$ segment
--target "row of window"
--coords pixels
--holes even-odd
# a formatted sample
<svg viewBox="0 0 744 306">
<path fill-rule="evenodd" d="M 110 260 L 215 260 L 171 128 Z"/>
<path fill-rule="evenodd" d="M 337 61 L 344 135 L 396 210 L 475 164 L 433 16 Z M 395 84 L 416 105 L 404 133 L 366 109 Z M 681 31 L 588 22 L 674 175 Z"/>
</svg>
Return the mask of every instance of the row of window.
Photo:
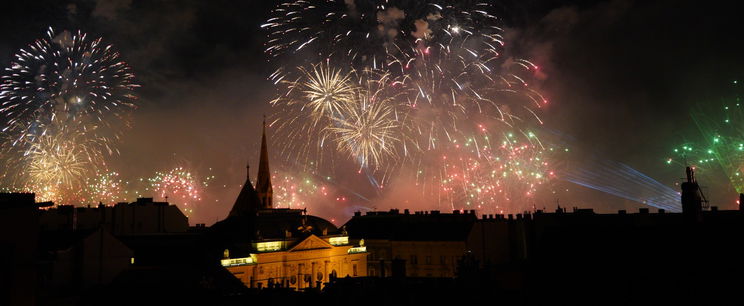
<svg viewBox="0 0 744 306">
<path fill-rule="evenodd" d="M 444 265 L 448 264 L 447 256 L 443 255 L 439 256 L 439 264 Z M 416 265 L 414 264 L 418 264 L 418 256 L 416 255 L 410 255 L 410 263 Z M 432 264 L 432 256 L 425 256 L 425 261 L 424 263 L 428 265 Z M 455 262 L 457 259 L 457 257 L 453 255 L 451 262 Z"/>
<path fill-rule="evenodd" d="M 304 286 L 312 285 L 313 280 L 311 274 L 301 274 L 299 278 L 305 281 L 300 285 Z M 281 285 L 281 279 L 269 278 L 266 284 L 271 287 Z M 289 281 L 290 285 L 295 286 L 298 280 L 298 275 L 293 275 L 289 277 Z M 352 276 L 358 276 L 358 268 L 357 264 L 352 264 Z M 322 272 L 317 272 L 315 281 L 323 281 L 324 275 Z M 336 270 L 332 270 L 329 274 L 329 279 L 338 277 Z M 256 287 L 261 288 L 263 284 L 262 282 L 256 282 Z M 238 272 L 233 274 L 239 274 Z"/>
</svg>

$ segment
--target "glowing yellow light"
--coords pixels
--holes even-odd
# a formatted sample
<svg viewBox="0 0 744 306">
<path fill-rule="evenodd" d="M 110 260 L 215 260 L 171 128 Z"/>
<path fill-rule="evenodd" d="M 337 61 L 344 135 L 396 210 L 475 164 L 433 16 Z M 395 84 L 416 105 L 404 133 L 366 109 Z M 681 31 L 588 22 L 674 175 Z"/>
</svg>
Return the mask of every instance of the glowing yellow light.
<svg viewBox="0 0 744 306">
<path fill-rule="evenodd" d="M 329 243 L 332 245 L 336 246 L 341 245 L 345 245 L 349 244 L 349 238 L 348 236 L 344 236 L 342 237 L 332 237 L 329 239 Z"/>
<path fill-rule="evenodd" d="M 354 247 L 350 248 L 347 252 L 348 254 L 363 253 L 367 251 L 366 248 L 366 246 L 360 246 L 358 247 Z"/>
<path fill-rule="evenodd" d="M 224 267 L 238 266 L 254 264 L 258 261 L 255 254 L 251 254 L 250 257 L 237 258 L 229 259 L 225 259 L 221 260 L 221 265 Z"/>
<path fill-rule="evenodd" d="M 277 251 L 281 249 L 282 247 L 282 241 L 273 241 L 269 242 L 261 242 L 257 243 L 256 248 L 258 252 L 266 252 Z"/>
</svg>

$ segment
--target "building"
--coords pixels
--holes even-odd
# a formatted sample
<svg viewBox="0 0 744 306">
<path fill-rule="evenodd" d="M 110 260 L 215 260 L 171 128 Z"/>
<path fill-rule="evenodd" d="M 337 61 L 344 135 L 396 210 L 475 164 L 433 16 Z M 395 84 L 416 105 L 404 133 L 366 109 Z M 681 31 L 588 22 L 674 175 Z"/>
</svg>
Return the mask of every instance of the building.
<svg viewBox="0 0 744 306">
<path fill-rule="evenodd" d="M 39 242 L 41 252 L 38 264 L 39 268 L 39 283 L 46 295 L 56 295 L 88 289 L 110 283 L 114 278 L 134 264 L 134 252 L 103 228 L 89 230 L 67 231 L 48 231 L 42 232 Z"/>
<path fill-rule="evenodd" d="M 298 290 L 310 288 L 320 289 L 330 280 L 336 277 L 358 277 L 367 276 L 367 252 L 362 239 L 356 240 L 350 239 L 346 232 L 324 219 L 306 214 L 304 210 L 274 208 L 270 176 L 267 143 L 264 121 L 258 176 L 255 190 L 250 179 L 250 167 L 244 184 L 227 218 L 210 227 L 210 233 L 222 251 L 221 264 L 249 288 L 292 288 Z"/>
<path fill-rule="evenodd" d="M 477 218 L 474 211 L 455 211 L 450 214 L 437 211 L 410 213 L 407 209 L 402 213 L 394 209 L 387 212 L 368 212 L 364 215 L 358 212 L 345 225 L 351 239 L 356 240 L 364 239 L 369 255 L 367 259 L 369 276 L 392 277 L 426 277 L 449 278 L 455 277 L 457 270 L 458 261 L 469 251 L 466 242 L 471 229 Z"/>
<path fill-rule="evenodd" d="M 182 233 L 189 230 L 188 219 L 177 207 L 166 202 L 156 202 L 151 198 L 138 198 L 135 202 L 129 203 L 123 202 L 110 207 L 102 204 L 92 207 L 75 207 L 71 205 L 61 205 L 41 212 L 40 221 L 42 230 L 48 231 L 65 230 L 86 230 L 95 229 L 101 226 L 114 236 L 127 235 L 164 233 Z"/>
<path fill-rule="evenodd" d="M 36 203 L 34 193 L 0 193 L 0 305 L 34 305 L 36 301 L 37 270 L 36 260 L 38 252 L 39 228 L 39 207 L 49 207 L 51 202 Z"/>
<path fill-rule="evenodd" d="M 557 209 L 553 212 L 538 211 L 512 216 L 486 216 L 476 222 L 468 238 L 468 248 L 477 262 L 480 271 L 474 279 L 476 283 L 488 280 L 488 287 L 514 292 L 541 292 L 532 298 L 533 304 L 574 304 L 578 302 L 592 302 L 612 296 L 612 303 L 627 305 L 656 303 L 661 304 L 683 303 L 688 304 L 725 304 L 733 300 L 739 300 L 739 289 L 744 283 L 740 278 L 744 270 L 738 263 L 744 256 L 744 250 L 739 242 L 744 235 L 744 210 L 720 210 L 714 206 L 706 208 L 692 169 L 687 168 L 687 181 L 681 184 L 681 213 L 642 208 L 635 212 L 620 211 L 610 214 L 599 214 L 590 209 Z"/>
</svg>

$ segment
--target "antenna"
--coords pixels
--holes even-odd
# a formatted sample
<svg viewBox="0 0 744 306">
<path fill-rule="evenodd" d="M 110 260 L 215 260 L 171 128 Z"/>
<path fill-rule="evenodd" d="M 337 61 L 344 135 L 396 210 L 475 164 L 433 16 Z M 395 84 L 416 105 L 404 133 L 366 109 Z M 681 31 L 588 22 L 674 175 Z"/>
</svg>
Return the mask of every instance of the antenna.
<svg viewBox="0 0 744 306">
<path fill-rule="evenodd" d="M 702 199 L 702 208 L 707 209 L 710 207 L 710 203 L 709 202 L 704 195 L 702 191 L 702 186 L 700 186 L 699 191 L 700 194 Z"/>
<path fill-rule="evenodd" d="M 250 166 L 248 161 L 246 166 L 247 170 L 247 181 L 250 181 Z"/>
</svg>

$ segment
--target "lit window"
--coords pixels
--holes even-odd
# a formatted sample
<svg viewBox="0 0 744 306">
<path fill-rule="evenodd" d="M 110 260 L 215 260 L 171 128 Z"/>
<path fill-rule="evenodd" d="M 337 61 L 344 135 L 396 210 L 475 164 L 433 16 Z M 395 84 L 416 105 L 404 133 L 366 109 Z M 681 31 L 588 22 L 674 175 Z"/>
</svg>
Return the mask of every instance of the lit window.
<svg viewBox="0 0 744 306">
<path fill-rule="evenodd" d="M 349 238 L 348 236 L 344 236 L 342 237 L 333 237 L 329 238 L 329 243 L 332 245 L 336 246 L 341 245 L 345 245 L 349 244 Z"/>
<path fill-rule="evenodd" d="M 346 252 L 349 254 L 359 253 L 363 253 L 367 251 L 366 248 L 366 246 L 359 246 L 361 247 L 356 247 L 348 248 L 350 249 Z"/>
<path fill-rule="evenodd" d="M 237 258 L 229 259 L 225 259 L 221 260 L 221 262 L 222 266 L 226 267 L 235 266 L 248 265 L 256 263 L 256 259 L 255 254 L 252 254 L 251 257 Z"/>
<path fill-rule="evenodd" d="M 281 241 L 273 241 L 269 242 L 258 242 L 256 248 L 258 252 L 266 252 L 277 251 L 281 249 L 282 243 Z"/>
</svg>

